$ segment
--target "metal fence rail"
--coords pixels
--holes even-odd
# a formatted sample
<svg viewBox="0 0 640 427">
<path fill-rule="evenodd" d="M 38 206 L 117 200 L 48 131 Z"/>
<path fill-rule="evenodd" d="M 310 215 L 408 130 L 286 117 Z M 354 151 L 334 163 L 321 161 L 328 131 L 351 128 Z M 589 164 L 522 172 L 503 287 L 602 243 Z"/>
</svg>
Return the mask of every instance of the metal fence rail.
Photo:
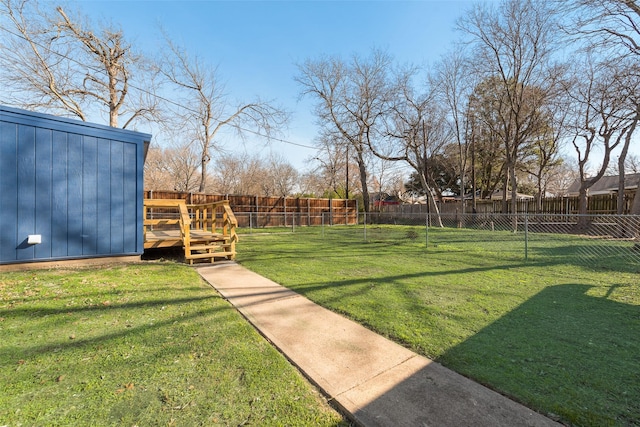
<svg viewBox="0 0 640 427">
<path fill-rule="evenodd" d="M 591 266 L 640 272 L 640 215 L 613 215 L 511 214 L 486 213 L 478 214 L 442 214 L 406 213 L 360 213 L 356 225 L 345 221 L 343 216 L 331 216 L 329 212 L 318 215 L 312 223 L 320 226 L 307 226 L 305 221 L 299 220 L 295 215 L 242 213 L 236 213 L 236 217 L 244 217 L 244 232 L 252 233 L 275 227 L 287 232 L 318 234 L 318 227 L 322 227 L 321 236 L 337 235 L 367 241 L 392 244 L 410 239 L 416 242 L 423 242 L 427 251 L 437 245 L 455 245 L 456 240 L 472 241 L 476 248 L 494 256 L 540 262 L 565 262 Z"/>
<path fill-rule="evenodd" d="M 601 268 L 640 272 L 640 215 L 628 215 L 525 214 L 478 213 L 474 214 L 447 213 L 439 215 L 424 213 L 392 213 L 388 212 L 360 213 L 352 219 L 343 212 L 296 213 L 235 212 L 241 234 L 280 231 L 343 238 L 354 240 L 393 244 L 409 239 L 417 243 L 423 242 L 426 251 L 438 245 L 455 246 L 456 241 L 474 242 L 475 250 L 485 251 L 489 255 L 514 260 L 527 260 L 539 262 L 567 262 Z M 154 217 L 165 216 L 164 212 L 154 212 Z"/>
<path fill-rule="evenodd" d="M 640 267 L 640 215 L 572 215 L 550 214 L 503 214 L 487 213 L 485 214 L 445 214 L 438 216 L 431 214 L 414 215 L 370 214 L 362 218 L 363 223 L 373 225 L 387 224 L 424 226 L 427 234 L 432 230 L 447 228 L 474 231 L 478 239 L 486 239 L 488 243 L 493 239 L 492 233 L 509 233 L 513 240 L 522 242 L 522 252 L 525 259 L 541 255 L 562 257 L 568 260 L 606 267 L 620 266 L 625 263 L 633 269 Z"/>
</svg>

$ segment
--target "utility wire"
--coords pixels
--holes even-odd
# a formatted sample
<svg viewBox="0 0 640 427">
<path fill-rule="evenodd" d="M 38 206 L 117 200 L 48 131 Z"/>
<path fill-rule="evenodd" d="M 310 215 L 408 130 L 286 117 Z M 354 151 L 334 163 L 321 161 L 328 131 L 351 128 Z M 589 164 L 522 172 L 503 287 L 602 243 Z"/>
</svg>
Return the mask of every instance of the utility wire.
<svg viewBox="0 0 640 427">
<path fill-rule="evenodd" d="M 97 73 L 104 73 L 104 70 L 82 63 L 75 59 L 48 48 L 48 47 L 41 44 L 36 41 L 31 41 L 27 39 L 22 35 L 0 25 L 0 30 L 4 31 L 27 42 L 32 42 L 39 47 L 57 56 L 89 69 Z M 308 149 L 318 150 L 318 147 L 315 147 L 263 134 L 257 131 L 238 126 L 234 126 L 240 130 L 249 133 L 271 140 Z M 139 87 L 134 84 L 129 83 L 129 87 L 173 105 L 188 111 L 198 114 L 198 111 L 175 101 L 162 96 Z M 219 124 L 222 121 L 218 120 Z"/>
</svg>

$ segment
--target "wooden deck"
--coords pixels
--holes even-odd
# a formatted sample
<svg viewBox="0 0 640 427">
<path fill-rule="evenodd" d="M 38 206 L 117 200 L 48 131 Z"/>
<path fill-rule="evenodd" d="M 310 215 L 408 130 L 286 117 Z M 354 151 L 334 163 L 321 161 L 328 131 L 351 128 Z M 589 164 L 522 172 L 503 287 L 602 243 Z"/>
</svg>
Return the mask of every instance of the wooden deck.
<svg viewBox="0 0 640 427">
<path fill-rule="evenodd" d="M 236 232 L 237 222 L 229 206 L 228 201 L 224 201 L 201 205 L 187 205 L 184 200 L 144 199 L 144 249 L 154 248 L 183 247 L 185 252 L 185 258 L 191 265 L 195 260 L 213 262 L 217 258 L 234 259 L 236 254 L 235 245 L 238 239 Z"/>
<path fill-rule="evenodd" d="M 146 234 L 144 248 L 158 248 L 182 246 L 184 245 L 180 229 L 168 229 L 166 230 L 148 230 Z M 191 241 L 212 241 L 223 240 L 224 236 L 219 233 L 213 233 L 196 230 L 191 230 Z"/>
</svg>

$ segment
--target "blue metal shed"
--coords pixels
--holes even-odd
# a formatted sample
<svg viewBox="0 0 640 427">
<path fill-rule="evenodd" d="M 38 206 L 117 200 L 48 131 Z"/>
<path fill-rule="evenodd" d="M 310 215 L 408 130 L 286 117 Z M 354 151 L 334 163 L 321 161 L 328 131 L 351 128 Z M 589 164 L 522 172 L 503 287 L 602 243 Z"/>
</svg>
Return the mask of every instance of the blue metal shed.
<svg viewBox="0 0 640 427">
<path fill-rule="evenodd" d="M 141 255 L 143 251 L 143 175 L 144 157 L 151 135 L 0 106 L 0 264 L 120 256 Z"/>
</svg>

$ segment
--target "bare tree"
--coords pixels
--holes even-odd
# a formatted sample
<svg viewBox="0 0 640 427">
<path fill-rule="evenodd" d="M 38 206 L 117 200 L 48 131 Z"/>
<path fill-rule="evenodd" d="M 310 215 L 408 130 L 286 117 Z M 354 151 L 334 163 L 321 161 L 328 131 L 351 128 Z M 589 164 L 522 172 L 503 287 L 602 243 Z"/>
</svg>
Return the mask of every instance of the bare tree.
<svg viewBox="0 0 640 427">
<path fill-rule="evenodd" d="M 350 145 L 336 129 L 330 129 L 323 127 L 320 134 L 316 139 L 316 143 L 318 150 L 314 158 L 310 159 L 311 163 L 315 165 L 314 172 L 320 179 L 314 181 L 316 186 L 321 184 L 322 188 L 315 188 L 316 193 L 327 195 L 331 197 L 335 196 L 347 199 L 361 190 L 359 171 L 357 160 L 353 155 L 354 149 L 349 150 Z M 369 175 L 370 156 L 366 156 L 365 160 L 366 164 L 366 169 Z"/>
<path fill-rule="evenodd" d="M 554 168 L 565 161 L 560 154 L 567 132 L 567 125 L 569 107 L 560 90 L 554 97 L 541 108 L 540 126 L 532 141 L 525 146 L 521 169 L 533 177 L 536 185 L 536 205 L 539 211 L 542 206 L 542 200 L 545 196 L 547 183 L 554 172 Z"/>
<path fill-rule="evenodd" d="M 564 4 L 563 11 L 573 12 L 570 16 L 577 18 L 566 27 L 571 35 L 576 36 L 579 42 L 591 50 L 598 50 L 603 57 L 611 59 L 622 58 L 633 63 L 629 69 L 640 69 L 640 6 L 636 0 L 575 0 L 577 1 Z M 632 135 L 636 130 L 637 119 L 635 120 L 629 130 L 619 161 L 619 165 L 621 185 L 624 189 L 624 162 L 628 152 L 627 148 L 632 139 Z M 640 185 L 636 192 L 631 212 L 633 214 L 640 214 Z M 636 70 L 635 76 L 631 81 L 637 82 L 640 78 Z M 636 92 L 634 98 L 638 99 L 637 86 L 633 85 Z"/>
<path fill-rule="evenodd" d="M 640 173 L 640 156 L 631 154 L 633 155 L 628 155 L 625 164 L 625 170 L 629 172 L 629 173 L 636 174 Z"/>
<path fill-rule="evenodd" d="M 509 183 L 511 187 L 511 211 L 516 212 L 517 181 L 516 172 L 522 147 L 537 129 L 539 108 L 546 102 L 548 93 L 554 86 L 556 76 L 550 62 L 553 49 L 554 24 L 552 20 L 553 15 L 547 7 L 545 2 L 533 0 L 503 0 L 496 9 L 487 4 L 478 5 L 460 21 L 459 27 L 471 37 L 471 42 L 476 54 L 477 71 L 487 78 L 495 78 L 500 85 L 500 93 L 504 95 L 504 107 L 496 112 L 501 115 L 500 120 L 502 124 L 499 134 L 503 143 Z"/>
<path fill-rule="evenodd" d="M 497 78 L 489 78 L 478 83 L 474 88 L 470 96 L 468 103 L 467 120 L 469 121 L 471 144 L 471 164 L 473 191 L 479 190 L 481 198 L 488 198 L 503 182 L 503 194 L 507 194 L 505 190 L 508 182 L 507 171 L 506 154 L 503 148 L 503 139 L 502 135 L 503 123 L 501 111 L 505 109 L 505 98 L 500 91 L 501 83 L 496 83 Z"/>
<path fill-rule="evenodd" d="M 356 161 L 362 190 L 364 208 L 367 212 L 370 208 L 368 184 L 367 158 L 371 141 L 377 134 L 376 129 L 381 123 L 381 119 L 385 112 L 388 95 L 387 77 L 392 60 L 386 53 L 374 50 L 368 58 L 353 57 L 348 64 L 339 58 L 323 58 L 316 60 L 308 60 L 298 67 L 300 73 L 294 78 L 302 86 L 302 95 L 309 95 L 315 98 L 317 102 L 315 112 L 321 125 L 337 132 L 348 148 L 347 158 L 352 158 Z"/>
<path fill-rule="evenodd" d="M 468 170 L 469 169 L 471 149 L 472 145 L 468 142 L 471 138 L 471 128 L 469 118 L 469 107 L 468 103 L 474 86 L 473 75 L 468 72 L 469 60 L 458 51 L 449 54 L 438 64 L 431 86 L 435 88 L 438 100 L 446 106 L 449 126 L 451 127 L 453 137 L 457 145 L 458 153 L 458 174 L 461 191 L 462 213 L 465 213 L 464 195 L 466 191 Z M 471 196 L 475 199 L 475 194 Z"/>
<path fill-rule="evenodd" d="M 157 111 L 157 102 L 153 94 L 155 87 L 154 75 L 147 61 L 133 50 L 126 40 L 122 31 L 107 26 L 95 31 L 84 17 L 78 16 L 71 17 L 62 7 L 47 11 L 40 9 L 38 2 L 22 0 L 0 0 L 0 14 L 13 30 L 4 33 L 1 48 L 12 55 L 0 55 L 0 81 L 6 89 L 4 101 L 30 109 L 40 109 L 75 116 L 85 122 L 92 113 L 107 113 L 109 126 L 127 128 L 141 118 L 150 120 Z M 136 97 L 131 97 L 131 82 L 135 80 L 138 87 L 143 88 Z"/>
<path fill-rule="evenodd" d="M 197 191 L 199 182 L 198 177 L 199 167 L 198 154 L 192 145 L 183 143 L 175 145 L 164 150 L 164 155 L 173 179 L 175 191 L 190 192 Z"/>
<path fill-rule="evenodd" d="M 604 65 L 607 69 L 612 70 L 611 84 L 608 89 L 611 92 L 618 92 L 619 96 L 615 98 L 627 104 L 626 107 L 621 104 L 619 116 L 627 120 L 626 133 L 615 165 L 610 164 L 605 172 L 618 175 L 618 195 L 617 202 L 618 214 L 622 214 L 624 210 L 624 204 L 626 183 L 627 159 L 630 155 L 634 135 L 640 119 L 640 66 L 636 59 L 621 58 L 617 60 L 604 61 Z"/>
<path fill-rule="evenodd" d="M 144 169 L 144 186 L 145 190 L 169 190 L 174 188 L 173 178 L 165 161 L 164 153 L 162 148 L 153 145 L 150 146 L 145 160 Z"/>
<path fill-rule="evenodd" d="M 567 95 L 574 101 L 572 114 L 573 126 L 572 143 L 578 157 L 579 176 L 580 182 L 579 199 L 579 214 L 587 214 L 587 200 L 588 190 L 606 173 L 612 154 L 623 142 L 626 136 L 634 127 L 633 121 L 628 120 L 636 113 L 629 109 L 628 94 L 616 87 L 616 79 L 615 62 L 596 63 L 588 56 L 584 62 L 577 65 L 576 76 L 573 85 L 567 87 Z M 602 153 L 602 162 L 594 174 L 589 174 L 591 155 L 597 151 Z M 582 221 L 578 227 L 586 227 L 586 221 Z"/>
<path fill-rule="evenodd" d="M 442 227 L 442 223 L 436 198 L 441 199 L 436 193 L 433 183 L 430 160 L 446 146 L 453 138 L 451 128 L 447 126 L 445 110 L 435 101 L 433 92 L 422 94 L 417 94 L 411 82 L 416 70 L 411 68 L 397 74 L 393 92 L 394 96 L 387 114 L 384 133 L 387 138 L 377 145 L 374 141 L 369 141 L 369 147 L 376 156 L 382 159 L 390 161 L 403 161 L 413 169 L 436 216 L 438 225 Z"/>
<path fill-rule="evenodd" d="M 298 183 L 299 191 L 299 195 L 306 197 L 324 197 L 327 187 L 323 176 L 316 171 L 312 169 L 302 174 L 299 179 Z"/>
<path fill-rule="evenodd" d="M 371 186 L 380 197 L 384 194 L 390 195 L 400 199 L 404 192 L 404 178 L 405 174 L 400 168 L 398 162 L 381 159 L 378 159 L 373 166 L 371 175 L 372 181 Z"/>
<path fill-rule="evenodd" d="M 295 191 L 298 178 L 299 175 L 297 171 L 285 158 L 280 155 L 271 154 L 264 164 L 265 170 L 265 178 L 262 182 L 263 191 L 262 194 L 266 196 L 271 196 L 286 197 L 292 195 Z"/>
<path fill-rule="evenodd" d="M 216 68 L 202 63 L 197 57 L 193 58 L 182 48 L 171 42 L 168 37 L 165 37 L 168 46 L 165 57 L 159 62 L 163 64 L 160 71 L 176 90 L 176 95 L 179 102 L 174 105 L 175 115 L 191 142 L 197 143 L 200 148 L 200 178 L 199 191 L 204 191 L 207 185 L 207 167 L 212 158 L 212 152 L 215 148 L 215 139 L 222 128 L 229 127 L 234 129 L 241 138 L 245 132 L 262 133 L 267 139 L 273 136 L 287 123 L 288 115 L 285 111 L 269 102 L 258 99 L 249 103 L 232 104 L 225 92 Z"/>
<path fill-rule="evenodd" d="M 344 145 L 337 145 L 333 143 L 333 139 L 321 138 L 321 146 L 316 157 L 311 160 L 316 165 L 309 177 L 307 177 L 308 185 L 315 194 L 330 194 L 332 193 L 339 194 L 339 183 L 343 181 L 346 169 L 346 163 Z"/>
<path fill-rule="evenodd" d="M 210 192 L 224 194 L 256 194 L 258 193 L 248 191 L 243 187 L 243 183 L 245 167 L 250 163 L 247 155 L 240 155 L 222 154 L 217 160 L 216 167 L 211 173 L 211 179 L 208 185 Z"/>
<path fill-rule="evenodd" d="M 267 168 L 263 159 L 259 156 L 246 153 L 239 154 L 224 154 L 219 157 L 216 162 L 216 167 L 212 172 L 212 182 L 207 186 L 207 190 L 211 192 L 225 194 L 250 195 L 266 195 L 263 183 L 268 180 L 267 173 Z"/>
<path fill-rule="evenodd" d="M 558 133 L 550 130 L 534 140 L 528 147 L 524 156 L 524 160 L 521 162 L 523 171 L 527 173 L 534 179 L 536 188 L 535 193 L 537 210 L 540 210 L 542 206 L 542 200 L 545 196 L 546 188 L 546 183 L 553 168 L 562 162 L 560 155 L 560 144 L 562 139 L 557 137 Z"/>
<path fill-rule="evenodd" d="M 546 176 L 544 185 L 545 189 L 555 197 L 563 197 L 567 195 L 567 191 L 571 184 L 575 182 L 578 177 L 578 173 L 573 165 L 570 165 L 566 159 L 562 161 L 549 168 Z"/>
<path fill-rule="evenodd" d="M 145 163 L 144 172 L 145 188 L 149 190 L 167 190 L 187 192 L 192 192 L 197 190 L 198 186 L 198 178 L 199 166 L 198 155 L 191 145 L 183 144 L 166 147 L 165 148 L 154 146 L 150 147 Z"/>
<path fill-rule="evenodd" d="M 225 154 L 220 156 L 217 161 L 217 167 L 211 172 L 211 180 L 207 188 L 209 192 L 225 194 L 255 195 L 285 197 L 290 196 L 295 192 L 298 181 L 298 171 L 281 156 L 272 154 L 265 158 L 257 154 L 244 154 Z"/>
<path fill-rule="evenodd" d="M 640 5 L 634 0 L 576 0 L 562 4 L 561 11 L 575 12 L 575 18 L 571 25 L 564 27 L 573 35 L 581 39 L 590 46 L 602 47 L 606 50 L 614 48 L 621 54 L 625 55 L 630 53 L 637 57 L 640 53 Z"/>
<path fill-rule="evenodd" d="M 640 63 L 637 57 L 630 60 L 626 58 L 622 58 L 620 66 L 616 67 L 618 71 L 615 76 L 616 86 L 617 90 L 621 91 L 624 99 L 628 102 L 626 115 L 628 124 L 624 141 L 618 160 L 618 214 L 623 214 L 626 183 L 626 167 L 627 159 L 640 118 Z M 640 185 L 636 195 L 640 198 Z M 640 209 L 635 213 L 640 214 Z"/>
</svg>

